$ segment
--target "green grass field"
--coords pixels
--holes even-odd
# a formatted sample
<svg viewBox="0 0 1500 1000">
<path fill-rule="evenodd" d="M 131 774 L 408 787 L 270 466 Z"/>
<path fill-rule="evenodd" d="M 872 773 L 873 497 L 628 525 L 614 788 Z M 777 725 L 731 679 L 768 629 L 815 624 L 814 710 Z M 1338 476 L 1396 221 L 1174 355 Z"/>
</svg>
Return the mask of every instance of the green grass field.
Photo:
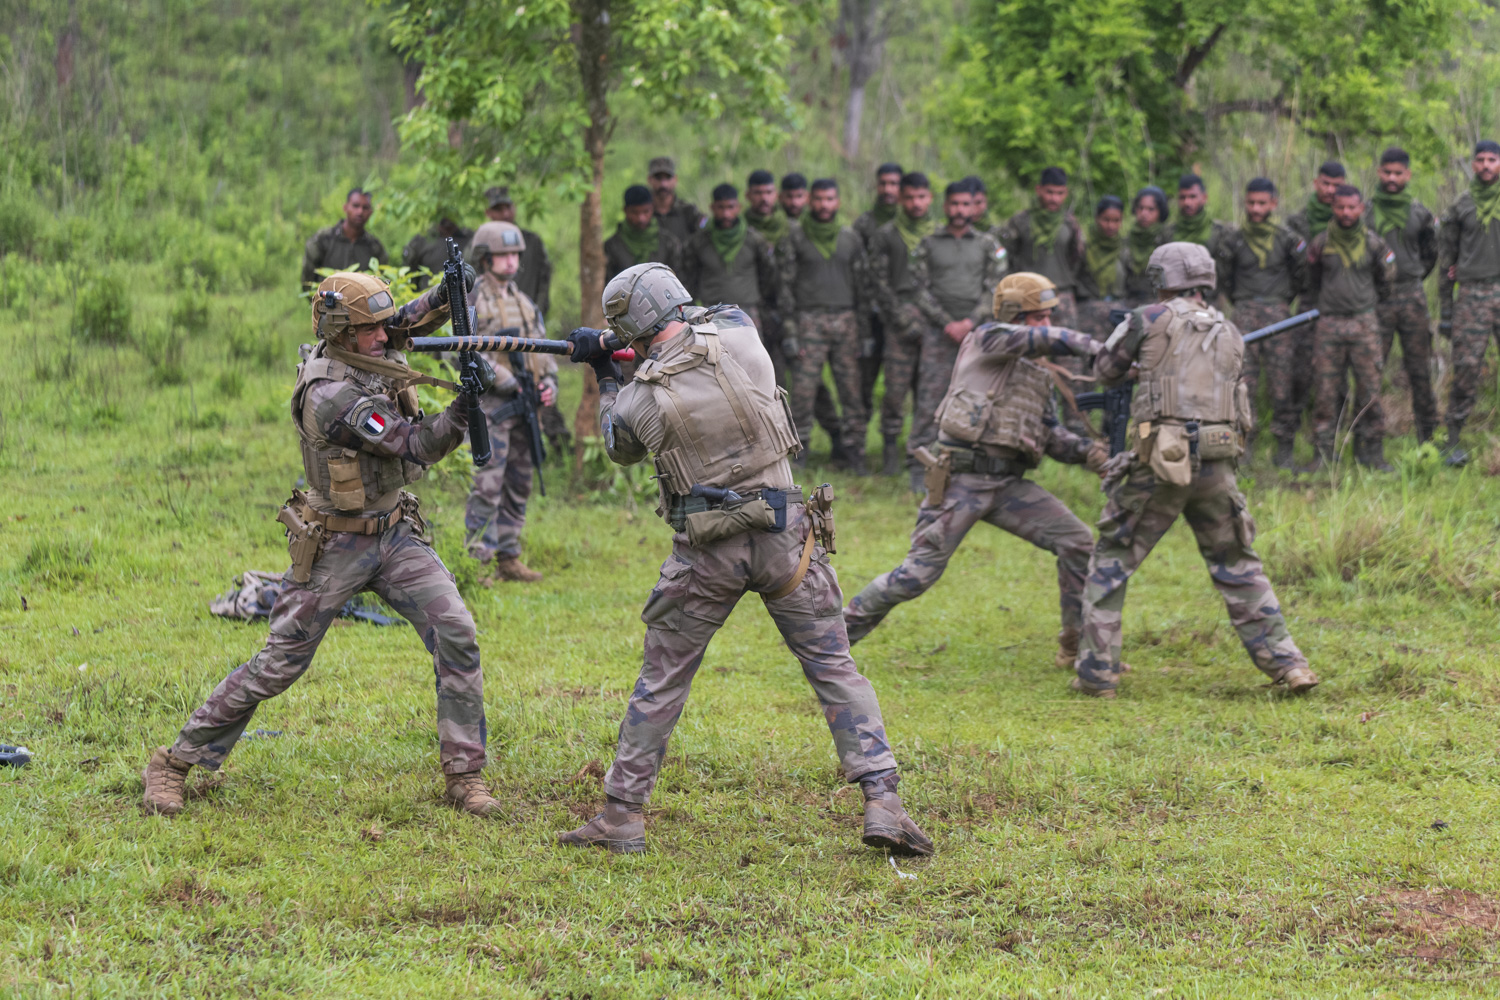
<svg viewBox="0 0 1500 1000">
<path fill-rule="evenodd" d="M 419 491 L 478 622 L 486 662 L 492 784 L 512 812 L 504 822 L 473 821 L 441 804 L 429 659 L 409 628 L 336 627 L 306 676 L 251 724 L 283 735 L 244 742 L 221 773 L 194 772 L 189 811 L 171 820 L 140 815 L 140 769 L 224 673 L 258 648 L 266 628 L 211 619 L 205 605 L 243 569 L 283 569 L 287 556 L 274 512 L 300 472 L 285 406 L 304 315 L 296 303 L 216 299 L 208 331 L 176 341 L 164 331 L 172 302 L 145 295 L 136 308 L 143 346 L 88 346 L 69 339 L 67 310 L 37 312 L 0 328 L 0 461 L 10 493 L 0 509 L 0 741 L 30 746 L 36 762 L 0 774 L 0 995 L 23 997 L 1392 997 L 1489 995 L 1500 972 L 1497 743 L 1500 500 L 1486 455 L 1456 475 L 1394 441 L 1399 475 L 1289 484 L 1252 465 L 1245 478 L 1266 558 L 1296 635 L 1325 684 L 1303 700 L 1269 691 L 1236 642 L 1185 528 L 1174 529 L 1132 586 L 1126 616 L 1129 674 L 1113 704 L 1072 696 L 1052 663 L 1056 584 L 1049 557 L 981 525 L 933 592 L 896 612 L 855 654 L 881 695 L 911 810 L 939 844 L 936 858 L 891 864 L 859 843 L 859 794 L 842 783 L 816 702 L 753 596 L 711 645 L 648 816 L 649 852 L 626 858 L 557 849 L 550 841 L 603 804 L 599 779 L 641 657 L 640 607 L 669 548 L 669 530 L 624 494 L 570 496 L 557 470 L 527 529 L 527 559 L 547 581 L 482 590 L 462 549 L 463 467 L 455 460 Z M 848 592 L 901 559 L 916 508 L 896 483 L 838 480 L 841 552 L 834 559 Z M 1091 476 L 1050 464 L 1036 476 L 1092 521 L 1103 501 Z"/>
</svg>

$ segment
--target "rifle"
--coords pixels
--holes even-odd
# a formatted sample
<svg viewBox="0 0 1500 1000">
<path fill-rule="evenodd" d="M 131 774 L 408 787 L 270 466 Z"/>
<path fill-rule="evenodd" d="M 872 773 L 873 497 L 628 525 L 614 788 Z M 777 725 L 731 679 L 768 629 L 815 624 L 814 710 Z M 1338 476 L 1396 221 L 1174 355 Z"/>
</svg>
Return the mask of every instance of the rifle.
<svg viewBox="0 0 1500 1000">
<path fill-rule="evenodd" d="M 472 460 L 475 467 L 480 468 L 488 463 L 491 453 L 487 424 L 479 399 L 482 381 L 479 359 L 474 347 L 463 347 L 459 349 L 459 366 L 466 403 Z M 466 339 L 472 331 L 472 318 L 467 302 L 462 263 L 462 255 L 454 239 L 447 238 L 447 255 L 443 270 L 443 283 L 447 291 L 452 326 L 458 340 Z"/>
<path fill-rule="evenodd" d="M 1109 441 L 1111 457 L 1126 450 L 1126 435 L 1135 384 L 1134 378 L 1100 392 L 1079 393 L 1074 398 L 1080 411 L 1102 410 L 1101 431 Z M 1242 341 L 1247 346 L 1318 319 L 1321 313 L 1316 309 L 1312 309 L 1243 335 Z"/>
</svg>

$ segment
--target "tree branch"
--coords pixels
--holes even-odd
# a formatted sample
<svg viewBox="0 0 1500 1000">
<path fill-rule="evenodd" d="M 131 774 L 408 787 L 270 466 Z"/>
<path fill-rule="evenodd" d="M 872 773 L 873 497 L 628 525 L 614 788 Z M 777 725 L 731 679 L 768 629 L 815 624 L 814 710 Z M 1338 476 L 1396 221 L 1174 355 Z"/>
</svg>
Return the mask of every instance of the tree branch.
<svg viewBox="0 0 1500 1000">
<path fill-rule="evenodd" d="M 1174 78 L 1176 85 L 1180 88 L 1186 87 L 1194 73 L 1211 52 L 1226 29 L 1226 23 L 1219 23 L 1204 41 L 1189 48 L 1178 68 Z"/>
</svg>

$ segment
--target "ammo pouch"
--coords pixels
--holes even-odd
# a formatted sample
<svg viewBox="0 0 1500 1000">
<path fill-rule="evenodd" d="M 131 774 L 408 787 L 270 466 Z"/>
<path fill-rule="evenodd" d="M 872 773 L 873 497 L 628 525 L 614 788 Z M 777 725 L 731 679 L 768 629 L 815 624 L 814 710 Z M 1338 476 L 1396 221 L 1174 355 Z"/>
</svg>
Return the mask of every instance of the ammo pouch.
<svg viewBox="0 0 1500 1000">
<path fill-rule="evenodd" d="M 1200 426 L 1198 436 L 1198 455 L 1201 461 L 1214 461 L 1240 458 L 1243 451 L 1241 436 L 1235 428 L 1228 424 L 1209 424 Z"/>
<path fill-rule="evenodd" d="M 360 511 L 365 509 L 366 501 L 366 494 L 361 473 L 360 460 L 357 452 L 346 450 L 341 457 L 328 457 L 327 462 L 329 477 L 328 497 L 339 510 L 350 511 Z"/>
<path fill-rule="evenodd" d="M 276 519 L 286 527 L 293 579 L 297 583 L 309 582 L 311 569 L 319 556 L 326 534 L 323 524 L 303 516 L 309 511 L 305 495 L 299 489 L 280 510 Z"/>
<path fill-rule="evenodd" d="M 1138 426 L 1140 442 L 1137 453 L 1145 460 L 1158 480 L 1172 485 L 1185 486 L 1191 483 L 1194 470 L 1193 453 L 1197 442 L 1195 433 L 1190 435 L 1187 427 L 1179 424 L 1151 424 L 1147 422 Z"/>
</svg>

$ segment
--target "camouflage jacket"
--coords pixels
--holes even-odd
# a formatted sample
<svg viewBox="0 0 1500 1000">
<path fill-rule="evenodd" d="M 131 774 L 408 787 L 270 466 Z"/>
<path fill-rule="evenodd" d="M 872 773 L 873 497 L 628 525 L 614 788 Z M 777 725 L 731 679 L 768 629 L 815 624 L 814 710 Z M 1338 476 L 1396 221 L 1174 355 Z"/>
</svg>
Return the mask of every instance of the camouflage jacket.
<svg viewBox="0 0 1500 1000">
<path fill-rule="evenodd" d="M 994 236 L 970 228 L 960 237 L 954 236 L 943 226 L 922 239 L 916 248 L 911 265 L 917 305 L 932 324 L 939 327 L 951 322 L 970 319 L 976 326 L 992 318 L 994 288 L 1006 273 L 1006 255 Z"/>
<path fill-rule="evenodd" d="M 680 244 L 685 244 L 691 235 L 704 227 L 708 221 L 705 215 L 693 204 L 678 197 L 674 200 L 673 206 L 668 212 L 656 214 L 656 218 L 662 231 L 670 233 Z"/>
<path fill-rule="evenodd" d="M 1079 272 L 1085 267 L 1084 252 L 1084 230 L 1072 212 L 1065 213 L 1055 242 L 1048 248 L 1038 247 L 1032 231 L 1030 210 L 1021 210 L 992 232 L 1007 254 L 1009 273 L 1026 272 L 1040 273 L 1052 281 L 1058 290 L 1071 290 L 1077 285 Z"/>
<path fill-rule="evenodd" d="M 676 272 L 680 268 L 682 243 L 662 225 L 659 229 L 656 251 L 637 260 L 620 232 L 627 223 L 622 221 L 618 224 L 616 233 L 604 241 L 605 265 L 605 279 L 606 283 L 624 270 L 637 264 L 651 262 L 664 263 Z"/>
<path fill-rule="evenodd" d="M 344 234 L 342 220 L 310 237 L 305 245 L 301 274 L 303 284 L 316 286 L 320 280 L 318 269 L 331 269 L 335 271 L 367 269 L 372 258 L 383 265 L 388 259 L 383 244 L 367 229 L 356 239 L 351 241 Z"/>
<path fill-rule="evenodd" d="M 1360 224 L 1364 230 L 1366 246 L 1363 260 L 1354 268 L 1346 267 L 1338 255 L 1328 250 L 1328 229 L 1313 238 L 1307 250 L 1308 264 L 1305 297 L 1325 315 L 1354 315 L 1374 308 L 1389 297 L 1396 275 L 1395 256 L 1383 239 L 1371 229 Z"/>
<path fill-rule="evenodd" d="M 447 256 L 447 248 L 445 239 L 434 225 L 427 233 L 414 236 L 402 250 L 402 265 L 415 270 L 424 268 L 434 276 L 440 276 Z M 460 251 L 467 257 L 474 231 L 460 226 L 453 236 Z M 427 287 L 432 279 L 425 275 L 421 275 L 414 279 L 414 284 L 419 290 Z"/>
</svg>

